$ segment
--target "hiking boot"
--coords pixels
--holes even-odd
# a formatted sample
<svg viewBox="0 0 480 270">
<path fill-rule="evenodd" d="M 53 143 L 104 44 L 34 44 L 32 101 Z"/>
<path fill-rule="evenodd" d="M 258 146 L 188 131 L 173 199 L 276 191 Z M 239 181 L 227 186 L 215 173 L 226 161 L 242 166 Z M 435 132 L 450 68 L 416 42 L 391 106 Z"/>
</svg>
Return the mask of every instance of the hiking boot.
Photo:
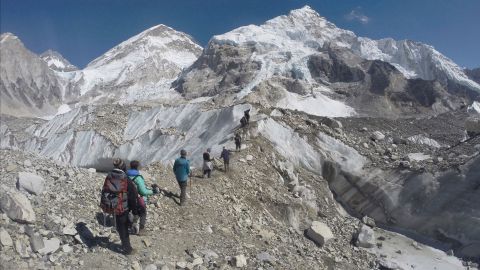
<svg viewBox="0 0 480 270">
<path fill-rule="evenodd" d="M 146 230 L 144 229 L 140 229 L 137 234 L 139 236 L 145 236 L 146 234 Z"/>
<path fill-rule="evenodd" d="M 127 256 L 135 255 L 136 253 L 136 249 L 132 248 L 126 250 L 124 250 L 123 254 Z"/>
</svg>

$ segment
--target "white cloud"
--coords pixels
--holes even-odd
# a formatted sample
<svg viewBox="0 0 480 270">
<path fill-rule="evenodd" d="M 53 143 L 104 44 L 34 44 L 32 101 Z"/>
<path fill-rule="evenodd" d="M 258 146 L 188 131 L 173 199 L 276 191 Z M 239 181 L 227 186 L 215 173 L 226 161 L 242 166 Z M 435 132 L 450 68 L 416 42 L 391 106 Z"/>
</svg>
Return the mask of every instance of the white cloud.
<svg viewBox="0 0 480 270">
<path fill-rule="evenodd" d="M 365 24 L 369 23 L 371 19 L 362 12 L 360 7 L 358 7 L 354 9 L 347 14 L 345 16 L 346 19 L 350 21 L 357 21 L 363 24 Z"/>
</svg>

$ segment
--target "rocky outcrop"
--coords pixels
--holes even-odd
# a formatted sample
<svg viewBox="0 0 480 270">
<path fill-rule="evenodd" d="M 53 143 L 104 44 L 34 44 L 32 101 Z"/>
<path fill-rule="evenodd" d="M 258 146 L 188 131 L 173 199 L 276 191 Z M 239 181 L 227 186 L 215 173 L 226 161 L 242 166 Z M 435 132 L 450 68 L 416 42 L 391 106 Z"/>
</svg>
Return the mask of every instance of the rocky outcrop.
<svg viewBox="0 0 480 270">
<path fill-rule="evenodd" d="M 9 218 L 15 221 L 23 223 L 32 223 L 36 221 L 36 217 L 29 199 L 24 195 L 12 189 L 2 185 L 0 189 L 2 191 L 0 199 L 0 208 L 2 212 L 6 213 Z"/>
<path fill-rule="evenodd" d="M 222 93 L 236 93 L 240 91 L 250 83 L 261 67 L 261 63 L 257 61 L 253 61 L 251 56 L 257 49 L 253 46 L 240 47 L 227 44 L 219 44 L 211 41 L 208 46 L 194 64 L 185 71 L 180 76 L 172 85 L 176 90 L 188 99 L 204 96 L 213 96 Z"/>
<path fill-rule="evenodd" d="M 18 175 L 17 186 L 19 190 L 23 190 L 35 195 L 39 195 L 40 194 L 44 191 L 45 187 L 45 180 L 40 176 L 27 172 L 19 172 Z"/>
</svg>

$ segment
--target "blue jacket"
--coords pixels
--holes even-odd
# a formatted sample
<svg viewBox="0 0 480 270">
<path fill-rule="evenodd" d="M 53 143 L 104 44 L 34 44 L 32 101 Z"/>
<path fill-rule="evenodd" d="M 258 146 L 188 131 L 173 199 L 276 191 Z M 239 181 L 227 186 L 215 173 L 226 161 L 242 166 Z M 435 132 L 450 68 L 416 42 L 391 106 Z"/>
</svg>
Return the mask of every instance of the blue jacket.
<svg viewBox="0 0 480 270">
<path fill-rule="evenodd" d="M 190 173 L 190 169 L 189 162 L 185 157 L 180 157 L 175 160 L 173 168 L 174 173 L 178 182 L 186 182 Z"/>
<path fill-rule="evenodd" d="M 230 153 L 230 151 L 226 149 L 225 148 L 222 152 L 220 157 L 224 159 L 224 161 L 229 161 Z"/>
</svg>

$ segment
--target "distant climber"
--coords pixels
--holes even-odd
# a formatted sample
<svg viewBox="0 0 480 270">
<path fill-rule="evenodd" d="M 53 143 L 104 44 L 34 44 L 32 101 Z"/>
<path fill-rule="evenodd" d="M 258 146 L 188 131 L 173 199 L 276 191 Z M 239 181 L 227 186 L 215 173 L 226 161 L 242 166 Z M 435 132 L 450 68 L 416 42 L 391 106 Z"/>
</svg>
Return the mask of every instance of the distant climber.
<svg viewBox="0 0 480 270">
<path fill-rule="evenodd" d="M 244 111 L 244 116 L 246 119 L 247 126 L 249 124 L 250 116 L 249 112 L 250 114 L 250 109 Z"/>
<path fill-rule="evenodd" d="M 243 116 L 240 121 L 242 129 L 243 128 L 247 126 L 247 121 L 245 116 Z"/>
<path fill-rule="evenodd" d="M 211 150 L 209 147 L 203 154 L 203 178 L 205 178 L 205 176 L 211 177 L 211 173 L 213 168 L 212 160 L 210 154 Z"/>
<path fill-rule="evenodd" d="M 220 156 L 223 160 L 224 166 L 224 170 L 226 173 L 229 169 L 230 152 L 225 146 L 224 146 Z"/>
<path fill-rule="evenodd" d="M 236 133 L 234 139 L 236 147 L 236 151 L 240 151 L 241 149 L 241 137 L 239 133 Z"/>
<path fill-rule="evenodd" d="M 107 176 L 104 182 L 101 195 L 100 205 L 104 213 L 113 214 L 115 218 L 116 228 L 119 234 L 121 242 L 123 253 L 127 255 L 133 254 L 135 251 L 132 247 L 130 242 L 128 229 L 131 222 L 129 219 L 129 214 L 130 210 L 134 215 L 137 215 L 137 191 L 132 181 L 129 181 L 127 176 L 123 170 L 127 167 L 122 159 L 116 158 L 113 162 L 114 168 Z"/>
<path fill-rule="evenodd" d="M 152 188 L 154 189 L 148 189 L 145 184 L 145 180 L 143 176 L 139 173 L 140 162 L 136 160 L 130 161 L 130 168 L 127 172 L 127 175 L 129 178 L 135 185 L 137 189 L 139 196 L 137 200 L 138 216 L 140 220 L 138 228 L 135 226 L 132 227 L 135 228 L 135 232 L 139 235 L 143 234 L 146 222 L 147 214 L 147 209 L 148 197 L 152 195 L 157 193 L 158 189 Z M 133 224 L 136 224 L 138 219 L 136 215 Z"/>
<path fill-rule="evenodd" d="M 174 163 L 173 170 L 180 188 L 180 205 L 182 206 L 185 204 L 186 200 L 186 190 L 188 183 L 188 178 L 190 173 L 190 169 L 189 162 L 186 158 L 187 156 L 187 151 L 183 149 L 180 152 L 180 157 L 176 159 Z"/>
</svg>

